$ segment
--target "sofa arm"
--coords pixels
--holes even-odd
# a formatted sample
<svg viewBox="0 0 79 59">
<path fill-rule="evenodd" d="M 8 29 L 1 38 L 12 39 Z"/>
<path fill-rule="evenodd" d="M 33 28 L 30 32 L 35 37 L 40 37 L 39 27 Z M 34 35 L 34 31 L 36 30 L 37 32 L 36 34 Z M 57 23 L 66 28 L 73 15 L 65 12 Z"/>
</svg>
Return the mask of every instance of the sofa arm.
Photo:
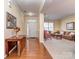
<svg viewBox="0 0 79 59">
<path fill-rule="evenodd" d="M 75 41 L 75 35 L 72 35 L 72 40 Z"/>
</svg>

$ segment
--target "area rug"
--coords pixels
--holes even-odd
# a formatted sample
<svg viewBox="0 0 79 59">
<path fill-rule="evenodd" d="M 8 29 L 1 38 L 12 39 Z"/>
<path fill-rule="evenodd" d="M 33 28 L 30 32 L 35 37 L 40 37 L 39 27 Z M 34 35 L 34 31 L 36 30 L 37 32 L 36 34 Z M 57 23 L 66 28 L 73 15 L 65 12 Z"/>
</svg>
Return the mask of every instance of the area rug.
<svg viewBox="0 0 79 59">
<path fill-rule="evenodd" d="M 48 40 L 44 42 L 44 46 L 45 46 L 49 53 L 51 55 L 53 59 L 75 59 L 75 42 L 63 39 L 61 40 L 51 39 L 53 40 Z"/>
</svg>

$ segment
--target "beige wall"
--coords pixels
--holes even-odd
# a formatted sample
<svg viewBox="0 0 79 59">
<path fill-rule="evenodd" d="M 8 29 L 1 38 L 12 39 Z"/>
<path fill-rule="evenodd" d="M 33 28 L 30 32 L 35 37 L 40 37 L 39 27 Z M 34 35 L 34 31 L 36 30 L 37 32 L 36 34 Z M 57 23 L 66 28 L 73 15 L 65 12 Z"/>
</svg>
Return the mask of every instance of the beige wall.
<svg viewBox="0 0 79 59">
<path fill-rule="evenodd" d="M 70 31 L 74 32 L 76 30 L 67 30 L 66 27 L 66 23 L 73 22 L 75 22 L 75 16 L 73 15 L 66 17 L 62 19 L 53 21 L 54 23 L 54 32 L 58 30 L 61 31 Z"/>
<path fill-rule="evenodd" d="M 75 30 L 67 30 L 66 27 L 66 23 L 73 22 L 75 22 L 75 16 L 73 15 L 71 16 L 66 17 L 62 19 L 61 20 L 61 31 L 70 31 L 75 32 Z"/>
<path fill-rule="evenodd" d="M 60 32 L 61 24 L 61 20 L 55 20 L 54 23 L 54 32 L 59 30 Z"/>
<path fill-rule="evenodd" d="M 5 3 L 5 13 L 8 12 L 11 14 L 16 17 L 16 20 L 17 20 L 17 26 L 20 27 L 21 30 L 20 31 L 18 34 L 24 34 L 24 15 L 21 10 L 17 6 L 15 3 L 11 3 L 11 7 L 8 6 L 8 0 L 5 1 L 6 3 Z M 4 21 L 5 21 L 5 28 L 4 31 L 5 31 L 5 38 L 12 36 L 12 35 L 15 35 L 14 31 L 12 29 L 8 29 L 6 28 L 6 18 L 5 19 Z M 6 17 L 6 16 L 5 16 Z"/>
</svg>

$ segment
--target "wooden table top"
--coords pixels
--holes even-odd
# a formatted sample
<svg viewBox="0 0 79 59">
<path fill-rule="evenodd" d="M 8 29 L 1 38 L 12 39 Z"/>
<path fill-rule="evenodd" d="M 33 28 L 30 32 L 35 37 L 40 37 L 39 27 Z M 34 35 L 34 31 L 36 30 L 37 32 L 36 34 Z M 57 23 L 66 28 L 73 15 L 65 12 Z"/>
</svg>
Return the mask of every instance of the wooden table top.
<svg viewBox="0 0 79 59">
<path fill-rule="evenodd" d="M 6 39 L 6 41 L 17 41 L 22 39 L 26 37 L 23 35 L 18 35 L 18 37 L 14 36 L 11 37 Z"/>
</svg>

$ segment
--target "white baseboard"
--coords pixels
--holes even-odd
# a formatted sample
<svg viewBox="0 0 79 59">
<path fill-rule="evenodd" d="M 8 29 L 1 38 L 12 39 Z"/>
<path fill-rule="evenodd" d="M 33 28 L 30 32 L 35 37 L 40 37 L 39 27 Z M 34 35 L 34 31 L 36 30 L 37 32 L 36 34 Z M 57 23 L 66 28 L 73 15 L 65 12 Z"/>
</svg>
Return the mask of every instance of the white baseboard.
<svg viewBox="0 0 79 59">
<path fill-rule="evenodd" d="M 15 45 L 9 52 L 10 55 L 11 53 L 17 46 Z M 7 54 L 5 54 L 4 57 L 5 59 L 7 56 Z"/>
</svg>

